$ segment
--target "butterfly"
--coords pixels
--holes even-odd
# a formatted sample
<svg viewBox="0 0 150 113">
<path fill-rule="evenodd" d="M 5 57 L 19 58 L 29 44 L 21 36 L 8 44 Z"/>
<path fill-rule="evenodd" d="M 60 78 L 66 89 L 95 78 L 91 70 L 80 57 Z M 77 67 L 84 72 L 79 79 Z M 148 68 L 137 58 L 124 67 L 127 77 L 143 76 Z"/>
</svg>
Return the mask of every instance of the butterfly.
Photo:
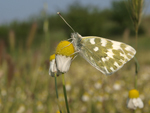
<svg viewBox="0 0 150 113">
<path fill-rule="evenodd" d="M 136 50 L 132 47 L 131 46 L 121 42 L 115 41 L 108 39 L 100 37 L 94 36 L 87 36 L 83 37 L 78 33 L 76 33 L 73 29 L 64 19 L 60 14 L 61 13 L 58 13 L 60 16 L 65 22 L 65 23 L 75 32 L 71 34 L 72 43 L 73 43 L 76 52 L 77 52 L 88 62 L 94 67 L 98 70 L 102 72 L 102 73 L 106 75 L 110 75 L 112 74 L 121 68 L 126 63 L 132 59 L 136 53 Z"/>
<path fill-rule="evenodd" d="M 117 71 L 118 70 L 126 63 L 132 59 L 136 53 L 136 50 L 132 47 L 124 43 L 100 37 L 94 36 L 90 36 L 82 37 L 80 34 L 76 33 L 72 33 L 71 38 L 72 36 L 73 42 L 72 40 L 75 49 L 82 57 L 94 67 L 98 70 L 102 72 L 102 73 L 106 75 L 110 75 Z"/>
</svg>

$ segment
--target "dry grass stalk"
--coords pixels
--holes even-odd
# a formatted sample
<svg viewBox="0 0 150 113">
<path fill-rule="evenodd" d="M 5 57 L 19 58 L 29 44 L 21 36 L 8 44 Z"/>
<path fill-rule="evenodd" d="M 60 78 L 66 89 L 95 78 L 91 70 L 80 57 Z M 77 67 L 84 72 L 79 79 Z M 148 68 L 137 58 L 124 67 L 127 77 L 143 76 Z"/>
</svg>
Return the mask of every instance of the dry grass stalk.
<svg viewBox="0 0 150 113">
<path fill-rule="evenodd" d="M 37 28 L 37 23 L 33 23 L 30 31 L 29 36 L 28 36 L 26 45 L 28 49 L 29 49 L 34 39 Z"/>
<path fill-rule="evenodd" d="M 4 59 L 5 49 L 5 44 L 3 40 L 0 40 L 0 64 L 1 66 Z"/>
<path fill-rule="evenodd" d="M 138 29 L 141 21 L 142 13 L 143 8 L 144 0 L 128 0 L 129 3 L 129 7 L 131 15 L 132 20 L 135 28 L 136 32 L 138 32 Z"/>
<path fill-rule="evenodd" d="M 132 21 L 134 25 L 135 31 L 136 37 L 135 35 L 136 39 L 136 48 L 137 50 L 138 37 L 138 33 L 139 27 L 141 20 L 144 3 L 144 0 L 128 0 L 128 5 L 129 3 L 128 7 L 129 5 L 129 10 Z"/>
<path fill-rule="evenodd" d="M 15 47 L 15 34 L 13 30 L 10 30 L 9 33 L 9 38 L 10 50 L 13 51 L 14 51 Z"/>
<path fill-rule="evenodd" d="M 8 67 L 7 65 L 8 69 L 7 78 L 7 82 L 8 84 L 6 85 L 10 86 L 11 84 L 11 82 L 14 76 L 15 64 L 13 62 L 12 57 L 8 54 L 6 54 L 6 58 L 5 56 L 7 63 Z"/>
</svg>

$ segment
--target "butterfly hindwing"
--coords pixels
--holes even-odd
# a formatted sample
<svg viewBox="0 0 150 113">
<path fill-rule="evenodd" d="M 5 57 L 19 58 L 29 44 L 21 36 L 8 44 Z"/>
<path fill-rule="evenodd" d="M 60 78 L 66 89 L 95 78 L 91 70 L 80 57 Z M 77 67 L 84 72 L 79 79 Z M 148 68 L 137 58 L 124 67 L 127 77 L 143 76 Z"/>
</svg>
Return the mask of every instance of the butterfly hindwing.
<svg viewBox="0 0 150 113">
<path fill-rule="evenodd" d="M 99 37 L 92 36 L 88 36 L 86 37 L 82 37 L 82 38 L 81 42 L 82 46 L 80 49 L 80 55 L 85 59 L 93 66 L 104 74 L 108 75 L 112 74 L 118 70 L 127 62 L 132 58 L 133 58 L 136 52 L 135 49 L 128 45 L 123 43 L 107 39 Z"/>
</svg>

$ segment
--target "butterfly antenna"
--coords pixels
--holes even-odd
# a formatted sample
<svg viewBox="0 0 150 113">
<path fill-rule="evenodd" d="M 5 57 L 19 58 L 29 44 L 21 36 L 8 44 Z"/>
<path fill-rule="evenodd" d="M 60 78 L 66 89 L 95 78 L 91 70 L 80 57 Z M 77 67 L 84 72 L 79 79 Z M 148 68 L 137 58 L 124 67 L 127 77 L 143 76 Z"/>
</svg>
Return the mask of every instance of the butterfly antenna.
<svg viewBox="0 0 150 113">
<path fill-rule="evenodd" d="M 63 20 L 72 30 L 74 33 L 75 31 L 67 22 L 61 15 L 60 12 L 57 12 L 57 13 Z"/>
</svg>

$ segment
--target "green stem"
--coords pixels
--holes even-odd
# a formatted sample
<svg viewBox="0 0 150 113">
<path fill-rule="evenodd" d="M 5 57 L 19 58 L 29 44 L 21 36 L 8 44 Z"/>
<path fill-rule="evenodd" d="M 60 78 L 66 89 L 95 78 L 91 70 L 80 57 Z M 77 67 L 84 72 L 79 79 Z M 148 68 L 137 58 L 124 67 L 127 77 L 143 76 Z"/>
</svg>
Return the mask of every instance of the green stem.
<svg viewBox="0 0 150 113">
<path fill-rule="evenodd" d="M 136 58 L 137 57 L 134 57 L 135 63 L 135 72 L 134 81 L 135 81 L 134 84 L 136 90 L 137 88 L 137 77 L 139 68 L 139 64 Z"/>
<path fill-rule="evenodd" d="M 62 113 L 61 108 L 59 104 L 59 98 L 58 94 L 57 81 L 57 75 L 55 73 L 55 88 L 57 100 L 58 105 L 60 113 Z"/>
<path fill-rule="evenodd" d="M 137 49 L 138 41 L 138 25 L 135 29 L 135 38 L 136 42 L 135 40 L 136 44 L 136 48 L 135 48 L 137 51 L 138 47 Z"/>
<path fill-rule="evenodd" d="M 57 78 L 55 73 L 55 88 L 57 100 L 59 97 L 58 96 L 57 83 Z"/>
<path fill-rule="evenodd" d="M 65 84 L 64 74 L 62 74 L 62 78 L 63 88 L 65 100 L 67 111 L 67 113 L 71 113 L 69 111 L 68 101 L 67 100 L 67 96 Z"/>
<path fill-rule="evenodd" d="M 135 86 L 134 84 L 136 90 L 137 88 L 137 75 L 135 75 Z"/>
<path fill-rule="evenodd" d="M 137 78 L 139 66 L 138 62 L 136 58 L 137 57 L 134 57 L 135 61 L 135 71 L 134 82 L 135 80 L 134 86 L 136 90 L 137 88 Z M 136 47 L 136 51 L 138 48 L 137 49 L 138 45 L 137 47 L 138 43 L 138 30 L 139 26 L 137 25 L 135 29 L 135 33 Z"/>
</svg>

